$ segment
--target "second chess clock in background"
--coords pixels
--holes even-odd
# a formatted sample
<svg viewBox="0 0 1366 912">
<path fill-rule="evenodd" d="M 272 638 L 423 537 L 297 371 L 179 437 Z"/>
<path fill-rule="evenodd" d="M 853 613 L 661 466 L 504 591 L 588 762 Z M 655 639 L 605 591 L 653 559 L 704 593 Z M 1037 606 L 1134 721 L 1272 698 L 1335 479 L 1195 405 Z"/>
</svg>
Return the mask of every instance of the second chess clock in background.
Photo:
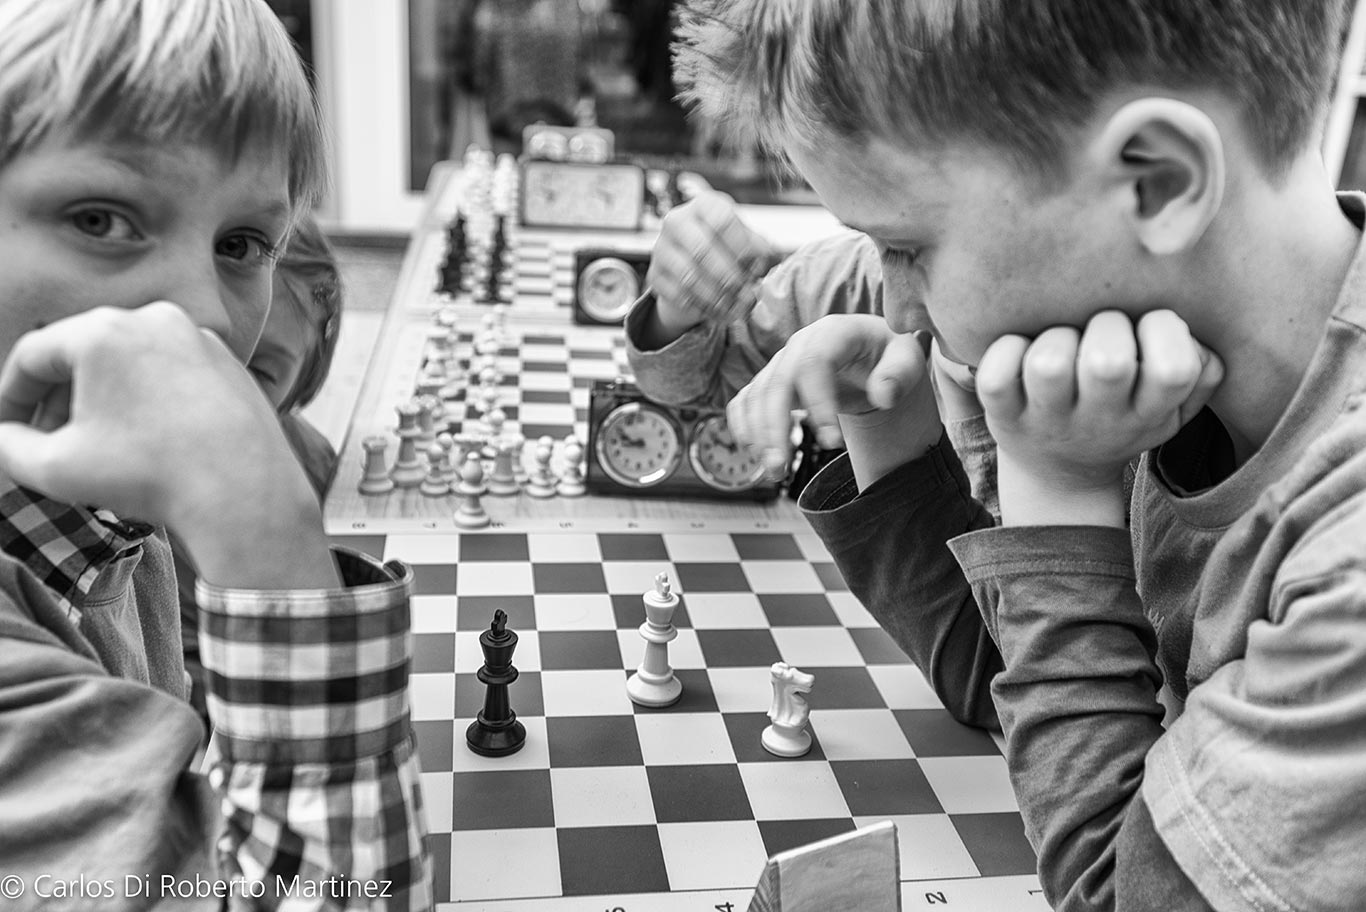
<svg viewBox="0 0 1366 912">
<path fill-rule="evenodd" d="M 769 499 L 778 495 L 780 483 L 766 480 L 761 461 L 732 438 L 722 412 L 665 406 L 648 399 L 632 384 L 620 379 L 612 382 L 594 381 L 590 389 L 586 486 L 594 494 L 697 496 L 717 498 Z"/>
<path fill-rule="evenodd" d="M 622 250 L 613 248 L 584 248 L 575 252 L 573 316 L 575 322 L 582 325 L 622 325 L 628 311 L 644 289 L 650 256 L 648 252 Z"/>
</svg>

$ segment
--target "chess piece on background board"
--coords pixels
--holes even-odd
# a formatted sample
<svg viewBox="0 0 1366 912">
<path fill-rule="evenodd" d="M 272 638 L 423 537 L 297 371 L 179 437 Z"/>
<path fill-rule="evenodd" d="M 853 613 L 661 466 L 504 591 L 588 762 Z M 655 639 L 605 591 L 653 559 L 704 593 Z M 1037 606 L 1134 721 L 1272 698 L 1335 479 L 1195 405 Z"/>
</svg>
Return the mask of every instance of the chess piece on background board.
<svg viewBox="0 0 1366 912">
<path fill-rule="evenodd" d="M 426 476 L 426 470 L 419 455 L 417 444 L 423 432 L 418 425 L 418 406 L 412 402 L 406 402 L 395 407 L 399 421 L 397 432 L 399 447 L 395 462 L 390 471 L 390 476 L 396 487 L 417 487 Z"/>
<path fill-rule="evenodd" d="M 889 819 L 878 823 L 775 854 L 766 864 L 747 912 L 897 912 L 901 910 L 900 860 L 896 825 Z"/>
<path fill-rule="evenodd" d="M 413 401 L 417 407 L 417 426 L 420 432 L 417 438 L 417 443 L 424 448 L 435 442 L 436 430 L 436 420 L 438 416 L 438 410 L 443 411 L 440 400 L 434 396 L 418 395 Z"/>
<path fill-rule="evenodd" d="M 488 478 L 488 489 L 490 494 L 496 496 L 512 496 L 520 492 L 521 487 L 516 478 L 514 464 L 519 448 L 514 442 L 500 438 L 495 443 L 495 452 L 493 458 L 492 470 Z"/>
<path fill-rule="evenodd" d="M 525 727 L 517 718 L 510 704 L 509 687 L 520 674 L 511 662 L 518 640 L 517 634 L 506 627 L 507 615 L 502 609 L 497 609 L 489 629 L 480 634 L 480 645 L 485 660 L 476 677 L 486 686 L 484 707 L 466 730 L 466 741 L 471 750 L 483 756 L 505 756 L 520 750 L 526 739 Z"/>
<path fill-rule="evenodd" d="M 553 439 L 548 436 L 543 436 L 538 440 L 533 453 L 534 465 L 525 489 L 527 495 L 538 498 L 550 498 L 556 495 L 556 480 L 550 466 L 553 453 Z"/>
<path fill-rule="evenodd" d="M 358 486 L 359 493 L 366 495 L 380 495 L 389 493 L 395 486 L 385 461 L 385 455 L 388 445 L 388 439 L 382 435 L 370 435 L 361 442 L 364 453 L 362 477 Z"/>
<path fill-rule="evenodd" d="M 459 482 L 459 470 L 464 466 L 462 462 L 457 460 L 463 459 L 463 454 L 456 450 L 453 436 L 448 432 L 442 432 L 437 435 L 435 443 L 444 450 L 442 462 L 443 476 L 449 487 Z"/>
<path fill-rule="evenodd" d="M 441 497 L 450 493 L 451 488 L 446 476 L 444 463 L 447 458 L 447 451 L 438 443 L 433 442 L 427 449 L 428 469 L 427 475 L 419 487 L 420 494 L 430 497 Z"/>
<path fill-rule="evenodd" d="M 504 410 L 495 404 L 482 418 L 487 437 L 482 448 L 482 455 L 487 459 L 495 458 L 502 439 L 503 429 L 507 419 Z"/>
<path fill-rule="evenodd" d="M 481 497 L 488 492 L 484 482 L 484 471 L 477 452 L 470 452 L 466 457 L 461 472 L 461 480 L 455 491 L 462 499 L 454 517 L 455 524 L 464 529 L 477 529 L 487 527 L 491 521 L 489 516 L 482 506 Z"/>
<path fill-rule="evenodd" d="M 566 497 L 574 497 L 583 496 L 586 492 L 582 462 L 584 455 L 583 447 L 574 435 L 565 438 L 563 446 L 564 471 L 556 485 L 557 494 Z"/>
<path fill-rule="evenodd" d="M 668 643 L 677 637 L 677 631 L 672 624 L 672 617 L 679 604 L 679 597 L 672 592 L 668 574 L 662 571 L 654 578 L 654 588 L 642 595 L 647 618 L 638 630 L 646 645 L 641 665 L 627 680 L 627 694 L 632 701 L 640 705 L 659 708 L 671 705 L 680 699 L 683 687 L 670 666 L 668 656 Z"/>
<path fill-rule="evenodd" d="M 815 681 L 814 676 L 781 661 L 771 666 L 773 699 L 769 714 L 772 723 L 761 734 L 761 745 L 772 754 L 783 757 L 799 757 L 809 752 L 812 743 L 810 733 L 805 730 L 811 709 L 803 695 L 810 693 Z"/>
</svg>

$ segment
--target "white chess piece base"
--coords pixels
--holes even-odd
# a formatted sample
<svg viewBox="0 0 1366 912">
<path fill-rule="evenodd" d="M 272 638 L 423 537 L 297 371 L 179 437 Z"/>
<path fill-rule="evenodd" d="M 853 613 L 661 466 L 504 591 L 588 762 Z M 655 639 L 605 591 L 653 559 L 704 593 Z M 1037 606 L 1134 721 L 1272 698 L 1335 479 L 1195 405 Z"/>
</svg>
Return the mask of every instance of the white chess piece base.
<svg viewBox="0 0 1366 912">
<path fill-rule="evenodd" d="M 662 707 L 671 705 L 681 698 L 683 688 L 681 681 L 671 675 L 662 680 L 653 680 L 654 676 L 642 671 L 638 671 L 628 679 L 626 687 L 628 697 L 636 704 L 653 707 Z"/>
<path fill-rule="evenodd" d="M 810 750 L 812 743 L 811 735 L 804 728 L 794 729 L 790 726 L 781 725 L 774 723 L 763 730 L 761 737 L 761 744 L 768 751 L 776 756 L 787 757 L 798 757 L 806 754 Z"/>
</svg>

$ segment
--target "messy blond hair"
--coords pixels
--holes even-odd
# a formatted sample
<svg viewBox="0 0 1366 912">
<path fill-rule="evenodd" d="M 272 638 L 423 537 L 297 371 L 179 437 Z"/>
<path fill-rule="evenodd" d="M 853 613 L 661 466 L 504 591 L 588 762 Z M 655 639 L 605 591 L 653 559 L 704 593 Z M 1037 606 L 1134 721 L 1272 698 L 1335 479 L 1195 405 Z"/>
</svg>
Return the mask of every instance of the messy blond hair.
<svg viewBox="0 0 1366 912">
<path fill-rule="evenodd" d="M 1128 86 L 1147 91 L 1215 90 L 1236 101 L 1259 160 L 1269 174 L 1279 173 L 1317 138 L 1334 74 L 1345 13 L 1344 0 L 690 0 L 683 9 L 674 65 L 684 99 L 715 119 L 736 118 L 755 124 L 763 141 L 778 153 L 791 144 L 812 145 L 832 136 L 861 141 L 876 135 L 923 145 L 962 140 L 980 142 L 1044 171 L 1057 170 L 1070 130 L 1083 124 L 1105 94 Z"/>
<path fill-rule="evenodd" d="M 317 200 L 326 184 L 326 152 L 315 105 L 300 59 L 277 17 L 263 0 L 0 0 L 0 167 L 55 133 L 68 133 L 76 138 L 155 143 L 188 142 L 210 146 L 232 160 L 251 144 L 264 142 L 285 152 L 289 170 L 288 189 L 296 213 L 308 210 Z"/>
</svg>

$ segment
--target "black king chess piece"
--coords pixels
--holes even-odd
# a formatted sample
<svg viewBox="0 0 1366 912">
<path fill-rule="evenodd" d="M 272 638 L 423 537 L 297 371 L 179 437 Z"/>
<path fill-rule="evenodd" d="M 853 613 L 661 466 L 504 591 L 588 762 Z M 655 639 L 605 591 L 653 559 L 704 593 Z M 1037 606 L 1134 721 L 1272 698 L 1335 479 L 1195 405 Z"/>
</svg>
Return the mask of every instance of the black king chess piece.
<svg viewBox="0 0 1366 912">
<path fill-rule="evenodd" d="M 525 726 L 518 721 L 509 701 L 509 686 L 520 674 L 512 664 L 512 656 L 518 641 L 517 633 L 506 629 L 507 615 L 502 609 L 497 609 L 489 629 L 480 635 L 480 644 L 486 662 L 476 675 L 487 687 L 483 710 L 478 713 L 476 721 L 470 724 L 466 731 L 466 740 L 471 750 L 485 756 L 505 756 L 516 752 L 523 746 L 526 736 Z"/>
</svg>

